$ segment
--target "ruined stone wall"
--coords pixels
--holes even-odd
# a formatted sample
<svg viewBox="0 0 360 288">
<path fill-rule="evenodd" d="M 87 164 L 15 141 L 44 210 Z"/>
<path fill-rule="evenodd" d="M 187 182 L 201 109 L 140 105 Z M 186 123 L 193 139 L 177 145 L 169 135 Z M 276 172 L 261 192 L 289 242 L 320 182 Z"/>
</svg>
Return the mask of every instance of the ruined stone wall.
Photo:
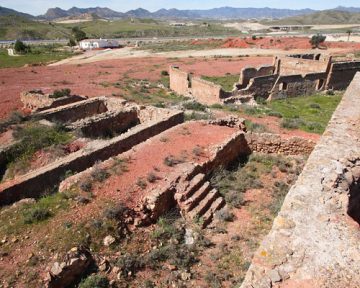
<svg viewBox="0 0 360 288">
<path fill-rule="evenodd" d="M 256 152 L 270 154 L 298 155 L 308 155 L 312 152 L 314 148 L 316 143 L 310 140 L 298 137 L 292 137 L 287 139 L 280 136 L 280 135 L 268 133 L 246 133 L 246 139 L 247 143 L 252 152 Z"/>
<path fill-rule="evenodd" d="M 324 58 L 321 60 L 313 60 L 297 58 L 289 57 L 281 57 L 279 58 L 280 66 L 280 75 L 293 75 L 302 74 L 317 73 L 329 71 L 328 70 L 330 64 L 331 58 Z"/>
<path fill-rule="evenodd" d="M 233 96 L 242 95 L 252 95 L 256 98 L 262 98 L 267 99 L 269 96 L 273 87 L 276 82 L 278 78 L 278 75 L 269 75 L 271 76 L 266 76 L 258 77 L 251 79 L 249 85 L 244 89 L 236 91 L 233 92 Z"/>
<path fill-rule="evenodd" d="M 360 71 L 360 61 L 355 61 L 357 62 L 336 62 L 331 64 L 331 66 L 326 86 L 327 86 L 327 89 L 342 90 L 346 89 L 349 85 L 358 71 Z"/>
<path fill-rule="evenodd" d="M 111 111 L 78 121 L 66 127 L 73 129 L 80 129 L 84 136 L 89 138 L 108 137 L 125 132 L 130 128 L 140 123 L 137 111 L 134 109 L 127 111 Z"/>
<path fill-rule="evenodd" d="M 62 123 L 74 122 L 80 119 L 93 116 L 94 115 L 103 113 L 108 111 L 108 109 L 103 98 L 99 97 L 100 98 L 94 98 L 84 101 L 77 103 L 66 105 L 59 108 L 52 109 L 37 113 L 36 117 L 42 118 L 50 121 L 57 122 L 64 122 Z"/>
<path fill-rule="evenodd" d="M 272 64 L 271 66 L 263 66 L 258 68 L 254 68 L 250 67 L 242 69 L 240 76 L 238 88 L 241 89 L 246 87 L 249 83 L 252 78 L 264 76 L 268 76 L 274 74 L 275 68 Z"/>
<path fill-rule="evenodd" d="M 189 79 L 189 74 L 185 72 L 180 70 L 179 68 L 171 66 L 169 70 L 170 82 L 170 89 L 181 95 L 185 95 L 189 93 L 189 84 L 190 86 Z"/>
<path fill-rule="evenodd" d="M 42 110 L 55 108 L 60 106 L 65 105 L 72 103 L 73 103 L 87 99 L 86 97 L 74 95 L 62 97 L 60 98 L 51 98 L 49 94 L 45 94 L 32 92 L 24 92 L 20 94 L 20 99 L 24 105 L 24 108 L 29 109 L 32 111 L 42 111 Z"/>
<path fill-rule="evenodd" d="M 360 251 L 359 240 L 360 236 L 359 223 L 355 222 L 348 214 L 349 203 L 360 193 L 359 189 L 351 190 L 351 185 L 360 179 L 359 159 L 360 151 L 360 73 L 358 73 L 345 93 L 328 126 L 309 158 L 295 185 L 291 188 L 278 215 L 274 221 L 272 229 L 262 242 L 254 257 L 241 288 L 300 287 L 316 287 L 323 288 L 327 287 L 348 288 L 360 287 Z M 338 183 L 339 178 L 343 181 Z"/>
<path fill-rule="evenodd" d="M 193 97 L 198 101 L 204 104 L 209 105 L 215 104 L 218 103 L 222 103 L 221 98 L 225 98 L 227 94 L 223 90 L 221 86 L 208 81 L 202 79 L 198 77 L 193 77 L 191 80 L 191 92 Z"/>
<path fill-rule="evenodd" d="M 275 83 L 268 100 L 282 99 L 290 97 L 296 97 L 300 96 L 311 95 L 319 91 L 324 90 L 326 83 L 327 73 L 313 73 L 304 75 L 298 75 L 280 76 Z"/>
<path fill-rule="evenodd" d="M 102 161 L 129 150 L 134 146 L 184 121 L 184 116 L 183 112 L 166 110 L 169 112 L 163 116 L 163 118 L 136 126 L 128 132 L 111 139 L 89 144 L 86 149 L 71 154 L 63 158 L 58 161 L 22 176 L 17 177 L 15 181 L 10 181 L 0 184 L 0 206 L 7 205 L 25 198 L 38 198 L 58 184 L 67 171 L 78 172 L 82 171 L 93 165 L 98 161 Z"/>
</svg>

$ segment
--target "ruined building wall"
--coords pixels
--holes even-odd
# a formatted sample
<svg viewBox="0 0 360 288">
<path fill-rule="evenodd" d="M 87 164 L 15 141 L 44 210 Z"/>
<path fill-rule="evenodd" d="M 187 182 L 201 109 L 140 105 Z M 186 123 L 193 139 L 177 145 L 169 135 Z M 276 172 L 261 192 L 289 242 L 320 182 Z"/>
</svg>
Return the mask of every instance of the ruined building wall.
<svg viewBox="0 0 360 288">
<path fill-rule="evenodd" d="M 249 147 L 252 152 L 256 152 L 270 154 L 296 155 L 308 155 L 312 152 L 314 148 L 316 143 L 310 140 L 298 137 L 293 137 L 286 139 L 277 134 L 265 133 L 246 133 L 246 140 Z"/>
<path fill-rule="evenodd" d="M 298 287 L 316 287 L 320 288 L 331 287 L 343 288 L 360 287 L 360 271 L 359 221 L 348 215 L 348 208 L 352 201 L 360 201 L 353 198 L 355 191 L 350 190 L 360 178 L 359 156 L 360 152 L 360 73 L 358 73 L 345 93 L 328 126 L 309 158 L 295 185 L 291 188 L 278 215 L 275 219 L 271 231 L 264 239 L 256 252 L 241 288 Z M 358 188 L 356 198 L 360 192 Z M 340 185 L 338 179 L 342 179 Z"/>
<path fill-rule="evenodd" d="M 353 79 L 355 75 L 359 70 L 360 72 L 360 61 L 355 61 L 357 62 L 336 62 L 331 64 L 331 66 L 327 82 L 327 89 L 342 90 L 346 89 Z"/>
<path fill-rule="evenodd" d="M 331 58 L 324 58 L 321 60 L 313 60 L 297 58 L 289 57 L 281 57 L 279 58 L 280 66 L 280 75 L 291 75 L 304 74 L 315 73 L 326 72 L 328 69 L 330 64 Z"/>
<path fill-rule="evenodd" d="M 310 73 L 312 74 L 301 75 L 279 76 L 272 90 L 268 100 L 282 99 L 284 98 L 302 96 L 314 94 L 318 91 L 322 91 L 325 87 L 327 75 L 326 73 Z"/>
<path fill-rule="evenodd" d="M 251 79 L 257 77 L 266 76 L 274 74 L 275 68 L 272 64 L 271 66 L 264 66 L 257 68 L 248 67 L 243 69 L 242 70 L 240 74 L 239 84 L 237 85 L 239 89 L 245 88 L 250 82 Z"/>
<path fill-rule="evenodd" d="M 169 71 L 170 81 L 170 89 L 181 95 L 185 95 L 188 94 L 189 90 L 190 83 L 189 82 L 189 74 L 183 71 L 182 71 L 176 67 L 170 67 Z"/>
<path fill-rule="evenodd" d="M 198 77 L 193 77 L 191 80 L 191 90 L 192 96 L 196 98 L 197 100 L 198 101 L 207 105 L 213 105 L 211 104 L 221 103 L 221 98 L 225 98 L 226 93 L 225 92 L 220 85 L 217 85 L 213 83 L 202 79 Z"/>
<path fill-rule="evenodd" d="M 273 87 L 276 82 L 278 78 L 278 75 L 269 75 L 271 76 L 266 76 L 258 77 L 251 79 L 249 85 L 244 89 L 236 91 L 233 92 L 233 96 L 240 95 L 254 95 L 255 98 L 259 98 L 267 99 L 269 96 Z"/>
</svg>

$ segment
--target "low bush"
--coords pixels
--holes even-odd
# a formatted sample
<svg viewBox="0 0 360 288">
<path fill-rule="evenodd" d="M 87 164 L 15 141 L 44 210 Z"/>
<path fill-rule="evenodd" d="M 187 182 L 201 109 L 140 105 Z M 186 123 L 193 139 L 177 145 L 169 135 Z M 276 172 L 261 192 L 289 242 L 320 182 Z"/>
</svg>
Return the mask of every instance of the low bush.
<svg viewBox="0 0 360 288">
<path fill-rule="evenodd" d="M 67 96 L 70 96 L 71 92 L 72 91 L 68 88 L 65 88 L 60 90 L 56 90 L 48 97 L 53 98 L 59 98 Z"/>
<path fill-rule="evenodd" d="M 48 208 L 44 207 L 34 207 L 34 208 L 27 210 L 23 211 L 23 216 L 25 225 L 26 224 L 35 224 L 43 221 L 46 220 L 52 216 L 52 214 Z"/>
<path fill-rule="evenodd" d="M 299 129 L 300 126 L 304 124 L 304 123 L 301 119 L 297 118 L 286 118 L 281 121 L 281 126 L 282 128 L 291 129 Z"/>
<path fill-rule="evenodd" d="M 108 279 L 106 277 L 99 275 L 92 275 L 81 281 L 81 282 L 78 287 L 81 288 L 106 288 L 110 287 L 110 283 Z"/>
<path fill-rule="evenodd" d="M 135 276 L 137 272 L 144 268 L 145 265 L 143 260 L 141 256 L 134 254 L 127 254 L 120 257 L 117 262 L 117 266 L 121 269 L 121 274 L 125 277 Z"/>
<path fill-rule="evenodd" d="M 208 107 L 198 102 L 194 101 L 190 102 L 187 102 L 183 103 L 183 107 L 188 110 L 191 110 L 205 112 L 207 108 Z"/>
</svg>

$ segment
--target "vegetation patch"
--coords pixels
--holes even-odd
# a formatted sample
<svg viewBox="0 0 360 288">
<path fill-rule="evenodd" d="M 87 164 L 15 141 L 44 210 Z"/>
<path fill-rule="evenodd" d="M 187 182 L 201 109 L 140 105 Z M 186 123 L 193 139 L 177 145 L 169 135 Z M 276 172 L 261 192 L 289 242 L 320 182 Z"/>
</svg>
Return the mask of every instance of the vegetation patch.
<svg viewBox="0 0 360 288">
<path fill-rule="evenodd" d="M 202 79 L 212 82 L 215 84 L 219 85 L 226 91 L 232 91 L 233 89 L 234 84 L 239 82 L 239 79 L 240 75 L 238 74 L 234 74 L 236 75 L 228 74 L 230 75 L 220 76 L 202 76 Z"/>
</svg>

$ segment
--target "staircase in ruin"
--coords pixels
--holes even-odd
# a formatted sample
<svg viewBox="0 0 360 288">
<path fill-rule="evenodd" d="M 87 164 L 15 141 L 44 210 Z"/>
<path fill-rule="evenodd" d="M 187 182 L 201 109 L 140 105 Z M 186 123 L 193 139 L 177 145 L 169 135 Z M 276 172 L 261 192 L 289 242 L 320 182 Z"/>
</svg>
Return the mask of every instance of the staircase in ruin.
<svg viewBox="0 0 360 288">
<path fill-rule="evenodd" d="M 203 228 L 207 227 L 212 221 L 214 217 L 215 212 L 219 210 L 225 206 L 225 201 L 223 197 L 219 194 L 218 190 L 212 187 L 209 181 L 206 180 L 206 174 L 199 173 L 194 176 L 190 181 L 185 181 L 181 184 L 176 196 L 176 199 L 180 208 L 181 215 L 188 221 L 197 222 L 201 223 Z"/>
</svg>

